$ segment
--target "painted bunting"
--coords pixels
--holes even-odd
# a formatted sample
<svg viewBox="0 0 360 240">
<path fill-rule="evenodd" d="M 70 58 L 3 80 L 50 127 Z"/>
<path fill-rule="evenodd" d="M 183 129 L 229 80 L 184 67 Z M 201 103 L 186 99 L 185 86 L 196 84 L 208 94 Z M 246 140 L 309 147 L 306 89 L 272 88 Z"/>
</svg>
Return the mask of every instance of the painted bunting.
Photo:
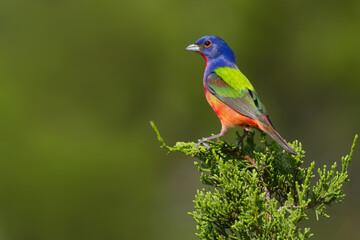
<svg viewBox="0 0 360 240">
<path fill-rule="evenodd" d="M 232 50 L 224 40 L 216 36 L 204 36 L 186 48 L 186 50 L 197 52 L 204 57 L 206 64 L 203 80 L 205 95 L 208 102 L 218 116 L 222 125 L 221 133 L 208 137 L 204 138 L 195 145 L 196 149 L 200 143 L 208 148 L 210 148 L 206 141 L 220 137 L 226 134 L 229 127 L 240 126 L 244 128 L 244 133 L 238 143 L 239 147 L 241 142 L 248 132 L 252 130 L 251 126 L 256 127 L 269 135 L 281 146 L 288 152 L 295 155 L 297 154 L 293 148 L 283 139 L 275 129 L 266 110 L 253 86 L 249 81 L 240 71 L 236 63 L 236 59 Z"/>
</svg>

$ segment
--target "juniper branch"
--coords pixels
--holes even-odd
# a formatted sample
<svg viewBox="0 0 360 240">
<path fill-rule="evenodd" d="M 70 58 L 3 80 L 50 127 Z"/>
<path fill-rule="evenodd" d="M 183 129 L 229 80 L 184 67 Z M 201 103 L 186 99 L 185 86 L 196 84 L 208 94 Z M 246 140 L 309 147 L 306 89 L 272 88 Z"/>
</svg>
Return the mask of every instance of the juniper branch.
<svg viewBox="0 0 360 240">
<path fill-rule="evenodd" d="M 256 144 L 254 138 L 255 133 L 249 133 L 239 153 L 236 144 L 231 144 L 224 141 L 208 142 L 211 148 L 209 152 L 204 146 L 194 149 L 195 143 L 177 142 L 174 147 L 168 146 L 164 141 L 154 123 L 150 123 L 156 133 L 159 141 L 168 152 L 181 152 L 196 159 L 194 163 L 200 173 L 200 181 L 209 187 L 199 190 L 194 198 L 195 210 L 191 214 L 197 222 L 198 233 L 196 235 L 201 239 L 306 239 L 312 236 L 309 228 L 300 229 L 297 223 L 308 218 L 306 210 L 313 209 L 317 216 L 329 216 L 325 213 L 326 207 L 334 203 L 341 203 L 345 196 L 342 187 L 343 183 L 348 182 L 348 170 L 357 138 L 356 134 L 349 154 L 341 159 L 341 171 L 336 171 L 337 163 L 332 164 L 330 171 L 325 166 L 317 171 L 319 180 L 311 184 L 315 162 L 311 163 L 310 167 L 302 167 L 305 152 L 300 142 L 294 141 L 291 145 L 299 155 L 286 154 L 275 142 L 268 142 L 265 135 L 260 132 L 261 144 Z"/>
</svg>

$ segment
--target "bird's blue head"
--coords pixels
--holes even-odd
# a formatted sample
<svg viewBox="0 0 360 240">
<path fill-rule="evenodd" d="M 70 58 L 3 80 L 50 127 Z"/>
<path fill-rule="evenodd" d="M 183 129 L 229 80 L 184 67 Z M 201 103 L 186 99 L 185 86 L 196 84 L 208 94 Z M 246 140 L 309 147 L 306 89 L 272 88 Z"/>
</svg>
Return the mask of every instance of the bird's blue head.
<svg viewBox="0 0 360 240">
<path fill-rule="evenodd" d="M 196 52 L 203 56 L 206 60 L 212 60 L 220 58 L 224 58 L 228 61 L 235 63 L 235 56 L 232 50 L 224 40 L 219 37 L 215 36 L 208 35 L 200 38 L 194 43 L 188 46 L 186 49 L 187 50 Z"/>
</svg>

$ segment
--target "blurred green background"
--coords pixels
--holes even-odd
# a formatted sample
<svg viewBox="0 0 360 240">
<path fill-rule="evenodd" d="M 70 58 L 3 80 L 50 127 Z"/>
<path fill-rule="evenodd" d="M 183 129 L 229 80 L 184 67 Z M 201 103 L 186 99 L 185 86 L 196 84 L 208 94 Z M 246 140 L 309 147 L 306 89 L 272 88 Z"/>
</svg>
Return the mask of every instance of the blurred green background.
<svg viewBox="0 0 360 240">
<path fill-rule="evenodd" d="M 193 141 L 221 130 L 219 120 L 205 100 L 202 84 L 204 61 L 200 56 L 183 50 L 186 46 L 205 34 L 218 35 L 225 39 L 234 50 L 240 68 L 252 82 L 265 103 L 275 125 L 283 137 L 290 141 L 299 139 L 307 152 L 306 165 L 314 160 L 320 166 L 333 163 L 349 152 L 354 135 L 360 132 L 360 1 L 231 0 L 222 2 L 213 0 L 173 1 L 158 0 L 146 1 L 94 1 L 1 0 L 0 8 L 0 239 L 10 240 L 105 239 L 195 239 L 195 221 L 186 213 L 193 210 L 193 198 L 197 188 L 202 188 L 197 171 L 191 159 L 178 154 L 167 155 L 161 150 L 148 121 L 154 120 L 167 143 L 172 145 L 177 141 Z M 346 200 L 328 210 L 332 218 L 306 221 L 303 225 L 311 227 L 316 239 L 355 239 L 359 234 L 360 195 L 359 152 L 357 148 L 350 169 L 350 183 L 345 185 Z M 235 130 L 231 130 L 224 139 L 235 142 Z"/>
</svg>

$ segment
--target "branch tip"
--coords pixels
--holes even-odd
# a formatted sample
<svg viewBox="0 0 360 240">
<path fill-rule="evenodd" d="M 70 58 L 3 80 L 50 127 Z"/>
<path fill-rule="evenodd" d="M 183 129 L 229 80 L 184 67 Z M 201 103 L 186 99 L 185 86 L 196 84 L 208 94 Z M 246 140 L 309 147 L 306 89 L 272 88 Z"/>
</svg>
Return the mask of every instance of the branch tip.
<svg viewBox="0 0 360 240">
<path fill-rule="evenodd" d="M 153 121 L 150 121 L 150 124 L 153 129 L 155 132 L 157 136 L 159 142 L 163 144 L 162 145 L 161 147 L 170 150 L 170 147 L 166 145 L 166 144 L 160 134 L 158 129 Z"/>
</svg>

